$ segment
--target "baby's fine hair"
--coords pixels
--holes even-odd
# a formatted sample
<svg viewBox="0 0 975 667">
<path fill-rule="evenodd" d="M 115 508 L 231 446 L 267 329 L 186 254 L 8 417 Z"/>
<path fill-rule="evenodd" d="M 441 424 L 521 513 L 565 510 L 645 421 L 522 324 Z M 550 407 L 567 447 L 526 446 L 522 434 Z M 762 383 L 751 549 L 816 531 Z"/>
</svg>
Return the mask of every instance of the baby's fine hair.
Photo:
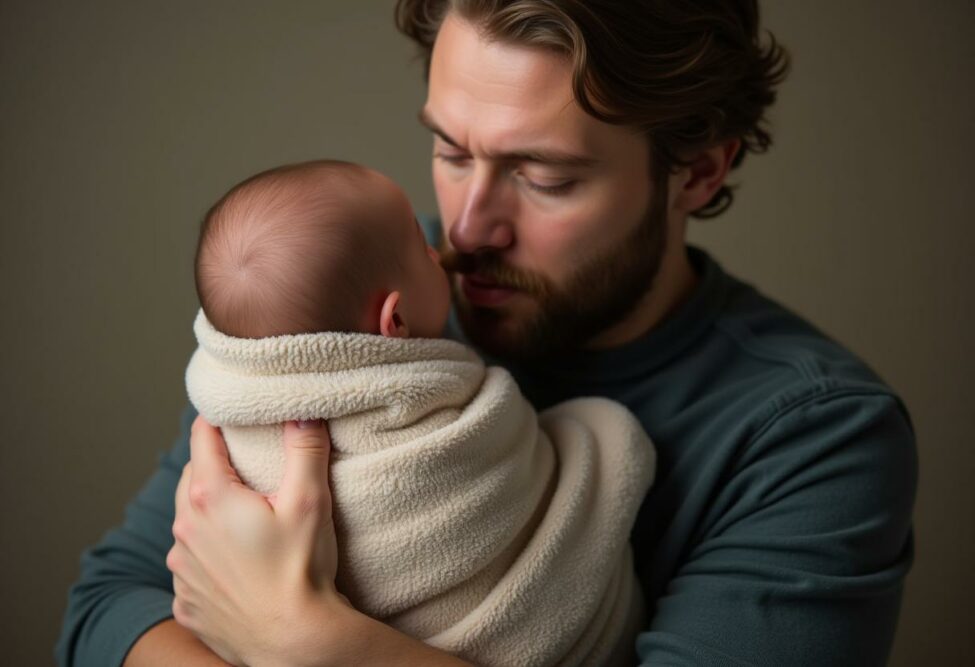
<svg viewBox="0 0 975 667">
<path fill-rule="evenodd" d="M 232 337 L 251 338 L 329 331 L 360 331 L 376 276 L 386 262 L 382 244 L 370 239 L 371 230 L 353 215 L 356 198 L 369 197 L 369 169 L 350 163 L 326 159 L 277 167 L 250 177 L 232 188 L 207 213 L 202 223 L 195 261 L 196 288 L 203 311 L 216 329 Z"/>
</svg>

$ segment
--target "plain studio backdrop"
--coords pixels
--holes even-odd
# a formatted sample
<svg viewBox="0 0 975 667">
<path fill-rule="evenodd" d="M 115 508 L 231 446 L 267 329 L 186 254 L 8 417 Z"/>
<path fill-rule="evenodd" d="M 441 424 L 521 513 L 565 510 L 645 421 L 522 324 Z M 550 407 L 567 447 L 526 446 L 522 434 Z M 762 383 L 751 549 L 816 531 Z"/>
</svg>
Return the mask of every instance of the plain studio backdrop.
<svg viewBox="0 0 975 667">
<path fill-rule="evenodd" d="M 429 175 L 430 136 L 415 120 L 425 93 L 412 45 L 394 31 L 391 0 L 272 2 L 217 0 L 63 2 L 4 0 L 0 2 L 0 289 L 3 418 L 0 422 L 0 601 L 1 663 L 12 665 L 48 665 L 80 551 L 121 520 L 123 505 L 141 485 L 176 435 L 178 415 L 185 404 L 183 372 L 193 345 L 191 321 L 196 309 L 190 264 L 199 223 L 206 208 L 232 184 L 269 166 L 316 157 L 343 158 L 376 167 L 405 186 L 418 211 L 436 211 Z M 908 582 L 892 665 L 961 665 L 975 653 L 972 607 L 975 556 L 975 409 L 967 382 L 975 373 L 971 261 L 975 254 L 972 163 L 975 131 L 975 5 L 967 0 L 833 0 L 821 2 L 766 1 L 764 22 L 791 51 L 795 64 L 772 116 L 776 144 L 768 155 L 750 158 L 732 180 L 742 184 L 729 214 L 691 227 L 691 240 L 707 248 L 730 270 L 806 316 L 867 360 L 905 399 L 916 424 L 922 480 L 916 512 L 917 561 Z"/>
</svg>

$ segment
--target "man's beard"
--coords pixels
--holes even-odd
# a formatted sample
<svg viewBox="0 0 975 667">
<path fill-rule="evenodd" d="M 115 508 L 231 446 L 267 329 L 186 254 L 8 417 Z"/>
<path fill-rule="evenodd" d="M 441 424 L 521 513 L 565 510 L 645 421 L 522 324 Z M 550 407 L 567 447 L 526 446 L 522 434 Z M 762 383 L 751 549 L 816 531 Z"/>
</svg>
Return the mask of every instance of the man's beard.
<svg viewBox="0 0 975 667">
<path fill-rule="evenodd" d="M 584 348 L 596 335 L 619 323 L 631 314 L 652 286 L 661 264 L 667 235 L 666 206 L 667 198 L 666 189 L 658 187 L 641 224 L 627 237 L 607 251 L 586 261 L 560 287 L 539 273 L 506 265 L 498 254 L 490 251 L 465 254 L 443 247 L 441 262 L 449 272 L 472 273 L 499 286 L 513 288 L 537 303 L 537 311 L 519 321 L 506 314 L 505 310 L 472 306 L 467 300 L 455 280 L 450 281 L 459 320 L 466 336 L 473 344 L 494 356 L 515 361 L 537 360 Z"/>
</svg>

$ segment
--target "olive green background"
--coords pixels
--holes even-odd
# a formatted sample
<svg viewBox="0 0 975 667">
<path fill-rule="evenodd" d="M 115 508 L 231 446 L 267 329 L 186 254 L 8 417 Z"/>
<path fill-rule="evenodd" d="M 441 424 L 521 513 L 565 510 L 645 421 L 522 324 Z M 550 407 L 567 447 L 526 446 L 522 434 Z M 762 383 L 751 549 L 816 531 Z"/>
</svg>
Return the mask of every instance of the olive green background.
<svg viewBox="0 0 975 667">
<path fill-rule="evenodd" d="M 53 2 L 0 0 L 0 406 L 0 634 L 4 665 L 49 665 L 68 587 L 77 574 L 79 552 L 111 526 L 173 438 L 184 399 L 182 372 L 192 347 L 190 323 L 196 309 L 190 263 L 199 220 L 210 203 L 241 177 L 280 163 L 325 156 L 361 161 L 384 171 L 405 186 L 419 211 L 436 210 L 429 179 L 428 136 L 414 120 L 425 93 L 411 46 L 392 29 L 390 0 L 275 2 L 209 0 Z M 693 225 L 692 240 L 709 248 L 729 268 L 805 315 L 864 357 L 903 395 L 915 418 L 922 468 L 916 517 L 917 561 L 908 584 L 892 665 L 961 665 L 975 653 L 972 607 L 975 555 L 975 409 L 968 381 L 975 373 L 971 262 L 975 249 L 971 206 L 975 126 L 974 4 L 966 1 L 773 1 L 765 3 L 766 23 L 794 54 L 794 68 L 772 116 L 777 143 L 768 155 L 748 160 L 734 180 L 743 184 L 728 216 Z"/>
</svg>

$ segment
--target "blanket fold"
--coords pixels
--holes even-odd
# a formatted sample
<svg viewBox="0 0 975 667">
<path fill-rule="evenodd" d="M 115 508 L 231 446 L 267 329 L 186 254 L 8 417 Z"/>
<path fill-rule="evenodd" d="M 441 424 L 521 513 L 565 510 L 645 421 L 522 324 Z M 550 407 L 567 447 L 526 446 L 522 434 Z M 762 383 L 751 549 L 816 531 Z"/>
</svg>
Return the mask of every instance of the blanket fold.
<svg viewBox="0 0 975 667">
<path fill-rule="evenodd" d="M 604 399 L 575 399 L 536 415 L 505 370 L 486 366 L 471 349 L 452 341 L 436 339 L 392 339 L 362 334 L 323 333 L 256 339 L 235 339 L 214 330 L 201 311 L 193 325 L 199 344 L 185 375 L 191 401 L 208 421 L 222 428 L 234 467 L 246 483 L 264 494 L 276 490 L 283 470 L 282 422 L 295 419 L 327 418 L 332 439 L 331 480 L 340 559 L 337 586 L 363 612 L 478 665 L 600 665 L 630 660 L 642 610 L 628 543 L 636 513 L 653 477 L 654 449 L 636 419 L 622 406 Z"/>
</svg>

